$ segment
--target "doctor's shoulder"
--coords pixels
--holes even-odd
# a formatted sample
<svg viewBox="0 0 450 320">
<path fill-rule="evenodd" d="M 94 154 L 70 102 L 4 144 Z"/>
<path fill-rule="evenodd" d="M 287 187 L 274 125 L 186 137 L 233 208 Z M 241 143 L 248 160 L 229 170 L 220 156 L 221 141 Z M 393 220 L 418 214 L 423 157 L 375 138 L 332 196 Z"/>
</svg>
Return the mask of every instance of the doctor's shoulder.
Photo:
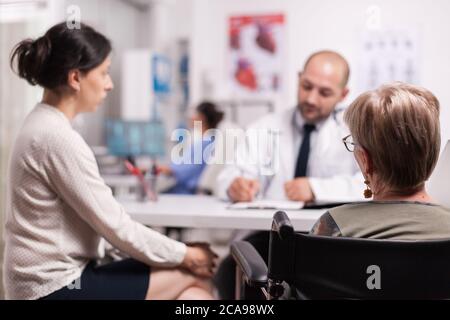
<svg viewBox="0 0 450 320">
<path fill-rule="evenodd" d="M 285 111 L 281 112 L 272 112 L 265 115 L 261 117 L 250 123 L 247 127 L 247 129 L 258 129 L 265 128 L 263 129 L 272 128 L 279 128 L 284 126 L 282 124 L 284 119 Z"/>
<path fill-rule="evenodd" d="M 347 126 L 344 120 L 344 116 L 346 108 L 347 107 L 338 107 L 331 113 L 330 117 L 337 126 L 347 130 Z"/>
</svg>

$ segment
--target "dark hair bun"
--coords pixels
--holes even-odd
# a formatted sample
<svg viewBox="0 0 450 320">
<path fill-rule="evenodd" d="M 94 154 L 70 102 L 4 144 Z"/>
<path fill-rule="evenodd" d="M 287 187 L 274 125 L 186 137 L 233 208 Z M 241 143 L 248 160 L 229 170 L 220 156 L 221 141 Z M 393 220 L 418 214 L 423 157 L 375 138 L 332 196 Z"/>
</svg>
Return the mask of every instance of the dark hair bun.
<svg viewBox="0 0 450 320">
<path fill-rule="evenodd" d="M 27 80 L 30 84 L 35 85 L 40 83 L 40 76 L 45 66 L 46 61 L 50 54 L 51 46 L 49 39 L 44 36 L 35 40 L 29 39 L 20 42 L 15 48 L 12 55 L 11 64 L 15 56 L 17 56 L 17 72 L 19 76 Z"/>
<path fill-rule="evenodd" d="M 206 119 L 209 128 L 217 128 L 218 125 L 222 120 L 224 116 L 224 112 L 219 110 L 218 109 L 217 105 L 213 103 L 208 101 L 204 101 L 197 106 L 197 111 L 203 115 Z"/>
<path fill-rule="evenodd" d="M 45 35 L 35 40 L 28 39 L 21 42 L 14 48 L 10 60 L 11 67 L 14 71 L 14 62 L 17 61 L 17 74 L 33 85 L 37 84 L 45 88 L 53 89 L 67 84 L 67 77 L 70 70 L 77 69 L 83 72 L 87 72 L 101 64 L 106 58 L 111 50 L 111 45 L 109 40 L 89 26 L 82 24 L 80 29 L 69 29 L 64 21 L 54 26 L 47 31 Z"/>
</svg>

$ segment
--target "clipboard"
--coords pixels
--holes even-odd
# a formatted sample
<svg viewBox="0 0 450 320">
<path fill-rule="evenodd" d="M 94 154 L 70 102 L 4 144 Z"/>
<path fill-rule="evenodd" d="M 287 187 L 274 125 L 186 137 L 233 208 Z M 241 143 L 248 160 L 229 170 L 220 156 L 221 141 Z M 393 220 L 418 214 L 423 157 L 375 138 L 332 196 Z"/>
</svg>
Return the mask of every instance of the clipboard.
<svg viewBox="0 0 450 320">
<path fill-rule="evenodd" d="M 231 204 L 226 209 L 237 210 L 301 210 L 304 206 L 304 202 L 293 201 L 273 200 L 258 200 L 250 202 L 239 202 Z"/>
</svg>

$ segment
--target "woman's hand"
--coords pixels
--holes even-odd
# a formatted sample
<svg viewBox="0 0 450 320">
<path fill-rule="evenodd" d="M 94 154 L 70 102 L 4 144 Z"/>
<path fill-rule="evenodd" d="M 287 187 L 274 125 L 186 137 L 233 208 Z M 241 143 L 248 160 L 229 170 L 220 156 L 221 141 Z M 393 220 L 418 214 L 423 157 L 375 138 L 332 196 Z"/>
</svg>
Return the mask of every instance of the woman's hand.
<svg viewBox="0 0 450 320">
<path fill-rule="evenodd" d="M 172 169 L 167 165 L 157 165 L 156 169 L 158 174 L 163 174 L 169 176 L 173 175 L 172 174 Z"/>
<path fill-rule="evenodd" d="M 210 248 L 210 244 L 201 242 L 194 243 L 187 243 L 187 251 L 184 259 L 181 265 L 197 276 L 210 278 L 213 274 L 213 269 L 216 265 L 215 260 L 218 256 Z"/>
</svg>

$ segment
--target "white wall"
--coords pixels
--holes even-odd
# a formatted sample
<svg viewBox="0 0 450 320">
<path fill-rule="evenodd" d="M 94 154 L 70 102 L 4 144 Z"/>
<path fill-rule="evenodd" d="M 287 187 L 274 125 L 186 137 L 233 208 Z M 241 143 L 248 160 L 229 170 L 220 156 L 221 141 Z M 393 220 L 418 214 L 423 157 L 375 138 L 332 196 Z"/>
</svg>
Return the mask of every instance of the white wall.
<svg viewBox="0 0 450 320">
<path fill-rule="evenodd" d="M 191 0 L 180 0 L 174 1 L 166 0 L 153 2 L 149 0 L 146 9 L 133 6 L 126 2 L 121 0 L 66 0 L 64 8 L 70 5 L 79 5 L 82 15 L 82 21 L 90 24 L 104 34 L 113 42 L 113 61 L 111 69 L 111 74 L 114 84 L 114 90 L 110 92 L 104 106 L 94 114 L 80 116 L 81 124 L 78 129 L 89 144 L 94 145 L 105 144 L 103 125 L 106 117 L 120 117 L 121 89 L 122 82 L 121 75 L 122 54 L 125 50 L 139 48 L 148 48 L 172 56 L 173 47 L 176 39 L 185 38 L 190 34 L 191 15 L 185 13 L 190 9 Z M 176 106 L 171 98 L 161 111 L 169 131 L 175 127 L 178 119 L 173 118 L 176 113 Z"/>
<path fill-rule="evenodd" d="M 427 1 L 423 0 L 398 0 L 394 1 L 382 0 L 319 0 L 315 1 L 299 0 L 194 0 L 191 40 L 192 49 L 191 54 L 192 58 L 191 71 L 192 101 L 196 102 L 202 99 L 206 93 L 202 92 L 204 77 L 212 79 L 215 97 L 219 99 L 230 98 L 225 85 L 226 81 L 227 19 L 230 15 L 285 12 L 287 27 L 287 69 L 283 71 L 287 84 L 287 90 L 282 94 L 279 108 L 290 108 L 296 103 L 297 73 L 302 67 L 308 55 L 319 49 L 333 49 L 343 54 L 349 61 L 354 72 L 349 84 L 351 91 L 346 103 L 357 97 L 357 71 L 359 58 L 358 37 L 365 27 L 368 16 L 366 11 L 369 6 L 376 5 L 381 8 L 381 28 L 418 28 L 421 42 L 420 55 L 420 84 L 431 90 L 441 101 L 442 108 L 441 119 L 443 141 L 450 139 L 450 90 L 448 90 L 448 79 L 450 75 L 450 20 L 447 15 L 450 10 L 450 1 L 446 0 Z"/>
</svg>

